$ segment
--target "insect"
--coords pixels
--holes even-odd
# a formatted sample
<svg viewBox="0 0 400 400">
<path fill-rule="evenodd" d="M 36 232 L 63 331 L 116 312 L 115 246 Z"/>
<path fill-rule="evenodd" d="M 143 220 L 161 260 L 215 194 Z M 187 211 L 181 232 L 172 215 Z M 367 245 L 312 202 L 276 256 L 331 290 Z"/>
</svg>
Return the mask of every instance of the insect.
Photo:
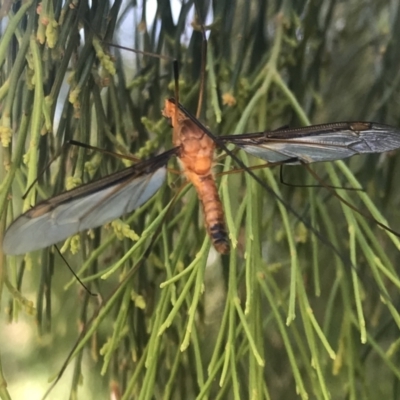
<svg viewBox="0 0 400 400">
<path fill-rule="evenodd" d="M 163 115 L 170 120 L 173 128 L 173 148 L 159 155 L 101 179 L 81 186 L 41 202 L 20 216 L 8 228 L 3 239 L 3 249 L 6 254 L 18 255 L 50 246 L 81 231 L 98 227 L 138 208 L 151 198 L 162 186 L 166 178 L 168 160 L 173 156 L 177 157 L 187 178 L 195 187 L 203 208 L 206 228 L 214 246 L 218 252 L 226 255 L 229 251 L 229 241 L 224 219 L 224 214 L 212 170 L 214 159 L 214 152 L 217 147 L 227 150 L 225 145 L 232 144 L 272 165 L 281 164 L 295 165 L 340 160 L 357 154 L 378 153 L 400 148 L 400 131 L 390 126 L 369 122 L 343 122 L 272 131 L 213 137 L 201 122 L 180 104 L 176 89 L 176 100 L 170 98 L 165 101 Z M 206 42 L 203 30 L 203 42 Z"/>
<path fill-rule="evenodd" d="M 171 120 L 174 131 L 173 143 L 175 147 L 155 157 L 91 183 L 86 184 L 39 203 L 16 219 L 6 231 L 3 243 L 3 249 L 6 254 L 18 255 L 50 246 L 73 235 L 78 232 L 100 226 L 134 210 L 146 202 L 160 189 L 166 178 L 166 164 L 172 156 L 178 157 L 188 178 L 195 187 L 203 207 L 206 228 L 217 251 L 223 254 L 229 253 L 229 242 L 222 208 L 212 171 L 214 151 L 217 144 L 234 144 L 250 154 L 271 163 L 290 164 L 305 164 L 343 159 L 357 154 L 378 153 L 398 149 L 400 145 L 400 130 L 390 126 L 371 122 L 342 122 L 310 126 L 306 127 L 218 137 L 215 142 L 210 136 L 207 129 L 181 105 L 171 98 L 166 100 L 163 115 Z"/>
<path fill-rule="evenodd" d="M 238 215 L 240 227 L 239 236 L 244 231 L 240 213 L 246 217 L 246 247 L 247 257 L 241 257 L 241 248 L 235 249 L 233 240 L 226 238 L 227 230 L 234 237 L 228 207 L 226 217 L 221 216 L 220 201 L 215 191 L 206 190 L 206 197 L 202 197 L 203 208 L 213 206 L 211 217 L 207 212 L 207 228 L 220 252 L 227 252 L 231 246 L 231 256 L 217 260 L 217 268 L 207 268 L 208 237 L 200 250 L 196 243 L 192 246 L 197 229 L 197 219 L 193 224 L 191 206 L 196 204 L 196 196 L 186 196 L 184 200 L 189 200 L 180 213 L 178 206 L 174 206 L 164 223 L 160 235 L 152 233 L 154 241 L 146 240 L 145 233 L 141 237 L 137 247 L 126 240 L 118 244 L 113 237 L 104 237 L 103 232 L 95 231 L 95 239 L 82 249 L 83 268 L 78 276 L 89 277 L 102 296 L 101 303 L 90 318 L 94 305 L 86 306 L 91 299 L 86 294 L 83 302 L 81 296 L 72 296 L 79 304 L 69 302 L 75 310 L 82 304 L 82 332 L 71 355 L 78 354 L 101 322 L 103 328 L 99 333 L 94 344 L 106 342 L 107 338 L 103 333 L 112 338 L 105 354 L 104 371 L 110 370 L 111 378 L 117 377 L 120 390 L 124 397 L 151 397 L 155 392 L 164 393 L 165 383 L 170 382 L 176 387 L 169 396 L 175 398 L 182 385 L 176 385 L 176 371 L 190 372 L 188 379 L 199 380 L 193 393 L 210 384 L 216 388 L 219 375 L 223 377 L 225 369 L 233 371 L 233 378 L 229 375 L 219 382 L 229 391 L 237 367 L 242 371 L 257 371 L 261 384 L 268 379 L 268 371 L 254 366 L 255 355 L 262 354 L 257 360 L 263 359 L 264 347 L 258 345 L 266 342 L 265 354 L 274 355 L 268 359 L 284 360 L 285 354 L 281 346 L 269 345 L 271 326 L 264 324 L 269 312 L 269 293 L 276 301 L 281 309 L 271 321 L 283 322 L 289 291 L 293 301 L 290 305 L 294 310 L 297 304 L 305 310 L 313 311 L 305 302 L 300 291 L 303 287 L 311 288 L 310 272 L 312 239 L 303 245 L 301 241 L 289 248 L 290 233 L 297 235 L 301 227 L 293 217 L 286 235 L 279 243 L 271 234 L 277 223 L 284 221 L 275 204 L 268 208 L 271 199 L 262 191 L 257 191 L 258 183 L 253 181 L 249 171 L 222 179 L 229 185 L 221 185 L 221 190 L 228 188 L 233 196 L 229 198 L 224 193 L 220 200 L 240 202 L 240 207 L 233 206 L 231 210 Z M 23 253 L 29 250 L 29 246 L 45 247 L 80 230 L 100 225 L 149 202 L 149 206 L 142 207 L 134 216 L 133 227 L 142 225 L 160 226 L 153 223 L 156 213 L 169 199 L 166 181 L 169 167 L 177 157 L 185 164 L 185 155 L 196 153 L 196 149 L 190 152 L 189 144 L 181 144 L 186 139 L 179 134 L 190 129 L 189 133 L 200 138 L 194 138 L 194 146 L 205 143 L 204 175 L 209 186 L 215 186 L 209 166 L 214 164 L 213 152 L 236 145 L 240 152 L 258 153 L 259 157 L 273 164 L 300 164 L 296 170 L 304 163 L 341 159 L 357 154 L 382 151 L 398 147 L 398 131 L 393 128 L 371 123 L 354 123 L 332 124 L 296 129 L 287 129 L 234 136 L 218 136 L 209 140 L 208 131 L 191 113 L 181 106 L 175 94 L 175 100 L 169 99 L 165 101 L 164 113 L 174 127 L 174 144 L 167 147 L 168 151 L 158 150 L 158 155 L 100 180 L 51 198 L 37 205 L 14 222 L 10 227 L 5 238 L 5 247 Z M 340 311 L 332 310 L 325 313 L 343 317 L 344 327 L 354 312 L 352 295 L 341 311 L 341 294 L 352 293 L 345 285 L 343 274 L 338 274 L 337 282 L 332 279 L 341 266 L 335 268 L 333 257 L 326 259 L 318 252 L 318 241 L 312 258 L 324 269 L 324 278 L 328 289 L 322 294 L 329 295 Z M 327 233 L 326 237 L 343 253 L 350 248 L 354 255 L 350 262 L 355 266 L 351 271 L 362 272 L 368 253 L 364 256 L 351 246 L 358 238 L 358 232 L 352 237 L 353 243 L 343 234 L 346 226 L 336 224 L 342 235 L 338 237 L 338 245 Z M 208 302 L 211 287 L 207 283 L 207 274 L 212 273 L 217 269 L 230 271 L 228 283 L 217 288 L 222 301 L 211 301 L 221 308 L 212 314 Z M 215 316 L 222 307 L 226 309 L 227 320 L 217 317 L 214 324 L 222 340 L 215 345 L 203 332 L 211 332 L 210 327 L 202 324 L 210 316 Z M 328 204 L 324 210 L 315 207 L 317 218 L 313 220 L 311 215 L 312 226 L 319 226 L 325 235 L 326 228 L 321 217 L 327 209 L 335 219 L 340 204 Z M 196 334 L 200 339 L 199 344 L 209 342 L 210 348 L 215 348 L 213 358 L 219 362 L 215 368 L 211 364 L 206 373 L 208 354 L 196 345 Z M 31 258 L 42 264 L 44 273 L 53 271 L 53 255 L 44 253 Z M 246 389 L 250 381 L 249 393 L 260 393 L 261 385 L 255 386 L 251 375 L 240 373 L 238 383 Z M 111 256 L 122 267 L 117 275 L 113 264 L 108 270 L 112 279 L 106 283 L 93 281 L 112 263 Z M 187 176 L 191 175 L 199 181 L 199 192 L 204 190 L 201 173 L 189 171 L 194 158 L 190 156 L 184 168 Z M 269 236 L 269 242 L 254 241 L 253 249 L 249 231 L 254 228 Z M 363 284 L 362 290 L 369 304 L 378 305 L 377 291 L 369 291 L 370 287 Z M 104 134 L 99 128 L 88 140 L 78 136 L 79 131 L 73 131 L 75 139 L 88 143 L 95 143 L 95 135 L 100 139 Z M 250 182 L 249 189 L 237 190 L 237 200 L 230 184 L 235 181 Z M 304 357 L 294 357 L 305 362 L 311 359 L 322 362 L 324 354 L 320 351 L 320 356 L 312 350 Z M 133 306 L 133 297 L 138 295 L 144 299 L 146 310 Z M 282 263 L 283 268 L 270 274 L 270 265 L 275 257 Z M 199 378 L 189 370 L 187 360 L 195 360 L 198 367 Z M 10 272 L 21 262 L 20 270 L 25 269 L 22 259 L 8 261 Z M 295 260 L 297 251 L 304 261 L 299 269 L 295 263 L 289 266 L 290 259 Z M 300 202 L 293 205 L 294 210 L 301 209 L 304 190 L 296 190 Z M 307 327 L 304 323 L 305 329 L 300 329 L 302 344 L 307 345 Z M 268 179 L 270 170 L 256 172 L 256 177 Z M 311 312 L 299 315 L 300 323 L 314 316 Z M 100 258 L 97 249 L 106 248 L 98 245 L 101 238 L 101 244 L 108 243 L 107 249 Z M 185 348 L 188 353 L 175 364 L 171 363 Z M 91 104 L 85 107 L 82 96 L 82 116 L 88 115 Z M 255 219 L 247 218 L 258 200 Z M 283 288 L 282 295 L 272 286 L 275 280 Z M 34 278 L 41 273 L 41 269 L 34 268 L 30 275 Z M 168 280 L 172 282 L 158 290 L 159 282 Z M 227 345 L 231 349 L 230 358 L 224 361 Z M 185 229 L 183 215 L 188 215 L 189 229 Z M 315 378 L 307 376 L 309 370 L 315 370 L 308 367 L 303 369 L 307 380 Z M 128 144 L 133 135 L 125 135 L 123 142 Z M 288 336 L 291 342 L 301 344 L 295 336 Z M 63 174 L 57 172 L 57 182 L 62 182 Z M 269 284 L 264 294 L 261 287 L 264 282 Z M 41 285 L 46 289 L 51 287 L 48 280 Z M 232 126 L 224 131 L 224 135 L 232 133 Z M 242 132 L 264 130 L 243 128 Z M 204 230 L 199 233 L 199 238 L 207 237 Z M 320 310 L 326 306 L 318 298 Z M 293 318 L 288 310 L 287 324 Z M 188 398 L 184 387 L 181 398 Z M 247 360 L 252 360 L 253 367 L 248 368 Z M 208 396 L 213 397 L 217 390 L 213 389 Z M 91 264 L 92 252 L 97 261 Z M 247 331 L 246 320 L 250 322 L 250 331 Z M 92 93 L 86 99 L 95 98 L 96 93 Z M 108 167 L 114 160 L 103 162 Z M 105 110 L 109 105 L 105 96 Z M 247 397 L 244 392 L 236 397 Z M 193 257 L 195 251 L 202 257 Z M 242 308 L 245 313 L 245 319 L 240 312 Z M 296 389 L 302 386 L 297 380 Z M 112 129 L 112 133 L 117 135 L 117 129 Z M 251 198 L 251 191 L 258 195 Z M 226 280 L 227 276 L 221 276 L 221 281 Z M 62 319 L 66 314 L 57 313 Z M 161 108 L 157 100 L 155 108 Z M 92 131 L 81 129 L 85 134 Z M 271 213 L 275 219 L 270 223 Z M 134 150 L 136 142 L 129 149 Z M 387 250 L 382 244 L 382 252 Z M 359 280 L 354 275 L 356 285 Z M 179 365 L 171 369 L 169 365 Z M 289 335 L 294 331 L 287 329 Z M 171 320 L 173 315 L 180 316 Z M 53 138 L 43 137 L 47 141 Z M 126 85 L 121 85 L 122 92 Z M 122 108 L 124 104 L 116 104 Z M 138 147 L 142 145 L 138 139 Z M 135 247 L 140 251 L 132 251 Z M 265 215 L 259 213 L 265 210 Z M 372 260 L 378 257 L 368 257 Z"/>
</svg>

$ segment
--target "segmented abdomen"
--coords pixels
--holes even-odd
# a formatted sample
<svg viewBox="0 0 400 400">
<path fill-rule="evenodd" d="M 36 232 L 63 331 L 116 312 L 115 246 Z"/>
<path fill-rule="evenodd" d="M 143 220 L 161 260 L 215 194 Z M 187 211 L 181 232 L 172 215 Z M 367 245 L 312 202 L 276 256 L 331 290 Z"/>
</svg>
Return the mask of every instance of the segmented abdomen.
<svg viewBox="0 0 400 400">
<path fill-rule="evenodd" d="M 186 176 L 192 183 L 195 187 L 203 207 L 206 228 L 209 235 L 216 250 L 220 253 L 225 254 L 229 253 L 230 249 L 221 200 L 220 200 L 212 171 L 215 144 L 213 140 L 205 131 L 200 124 L 195 123 L 193 119 L 189 117 L 182 107 L 177 110 L 174 99 L 166 99 L 163 115 L 170 119 L 174 128 L 173 142 L 175 146 L 179 147 L 177 154 Z"/>
<path fill-rule="evenodd" d="M 209 235 L 215 248 L 219 253 L 224 254 L 229 253 L 230 249 L 222 204 L 218 194 L 217 188 L 212 174 L 204 176 L 200 176 L 196 179 L 192 180 L 198 194 L 199 199 L 202 205 L 203 209 L 206 228 Z"/>
</svg>

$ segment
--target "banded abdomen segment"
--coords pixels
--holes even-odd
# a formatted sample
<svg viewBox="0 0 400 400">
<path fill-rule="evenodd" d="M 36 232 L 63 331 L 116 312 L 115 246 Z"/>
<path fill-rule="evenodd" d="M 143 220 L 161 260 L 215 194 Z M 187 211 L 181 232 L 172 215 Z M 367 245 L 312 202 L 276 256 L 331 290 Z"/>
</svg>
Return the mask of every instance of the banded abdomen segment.
<svg viewBox="0 0 400 400">
<path fill-rule="evenodd" d="M 189 178 L 195 187 L 203 209 L 205 223 L 207 231 L 216 250 L 222 254 L 228 254 L 230 250 L 229 241 L 225 221 L 224 212 L 213 175 L 209 174 L 204 176 L 194 174 Z"/>
</svg>

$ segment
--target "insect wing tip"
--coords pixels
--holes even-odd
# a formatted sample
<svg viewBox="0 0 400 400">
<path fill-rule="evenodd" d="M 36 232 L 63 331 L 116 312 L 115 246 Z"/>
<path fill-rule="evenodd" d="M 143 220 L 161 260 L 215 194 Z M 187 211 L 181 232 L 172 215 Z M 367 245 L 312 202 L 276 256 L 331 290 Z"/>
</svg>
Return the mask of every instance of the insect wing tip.
<svg viewBox="0 0 400 400">
<path fill-rule="evenodd" d="M 32 236 L 30 233 L 29 224 L 30 218 L 25 215 L 22 215 L 14 221 L 8 228 L 5 233 L 2 245 L 3 252 L 8 255 L 19 255 L 24 254 L 37 249 L 38 244 L 35 238 L 35 235 L 32 231 Z"/>
<path fill-rule="evenodd" d="M 389 125 L 380 124 L 376 123 L 371 123 L 370 128 L 365 131 L 361 133 L 365 140 L 368 144 L 370 148 L 370 152 L 377 153 L 396 150 L 400 148 L 400 129 Z"/>
</svg>

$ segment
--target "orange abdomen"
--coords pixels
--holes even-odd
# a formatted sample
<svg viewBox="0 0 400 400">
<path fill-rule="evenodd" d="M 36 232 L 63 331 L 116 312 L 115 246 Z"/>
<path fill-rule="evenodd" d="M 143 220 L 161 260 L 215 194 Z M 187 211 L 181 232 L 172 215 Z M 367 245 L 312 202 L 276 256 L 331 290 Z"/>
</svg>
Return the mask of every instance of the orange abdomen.
<svg viewBox="0 0 400 400">
<path fill-rule="evenodd" d="M 229 254 L 230 248 L 227 232 L 222 204 L 218 194 L 217 188 L 212 174 L 205 176 L 196 175 L 191 177 L 187 175 L 195 187 L 198 194 L 198 196 L 203 208 L 205 223 L 207 231 L 216 250 L 220 253 L 225 254 Z"/>
<path fill-rule="evenodd" d="M 220 200 L 212 171 L 215 143 L 208 135 L 183 112 L 180 109 L 176 110 L 174 100 L 166 99 L 163 115 L 171 119 L 172 124 L 174 128 L 173 142 L 175 146 L 179 147 L 178 157 L 182 168 L 188 180 L 192 182 L 197 191 L 200 202 L 202 203 L 206 228 L 209 235 L 216 250 L 223 254 L 227 254 L 230 249 L 221 200 Z"/>
</svg>

